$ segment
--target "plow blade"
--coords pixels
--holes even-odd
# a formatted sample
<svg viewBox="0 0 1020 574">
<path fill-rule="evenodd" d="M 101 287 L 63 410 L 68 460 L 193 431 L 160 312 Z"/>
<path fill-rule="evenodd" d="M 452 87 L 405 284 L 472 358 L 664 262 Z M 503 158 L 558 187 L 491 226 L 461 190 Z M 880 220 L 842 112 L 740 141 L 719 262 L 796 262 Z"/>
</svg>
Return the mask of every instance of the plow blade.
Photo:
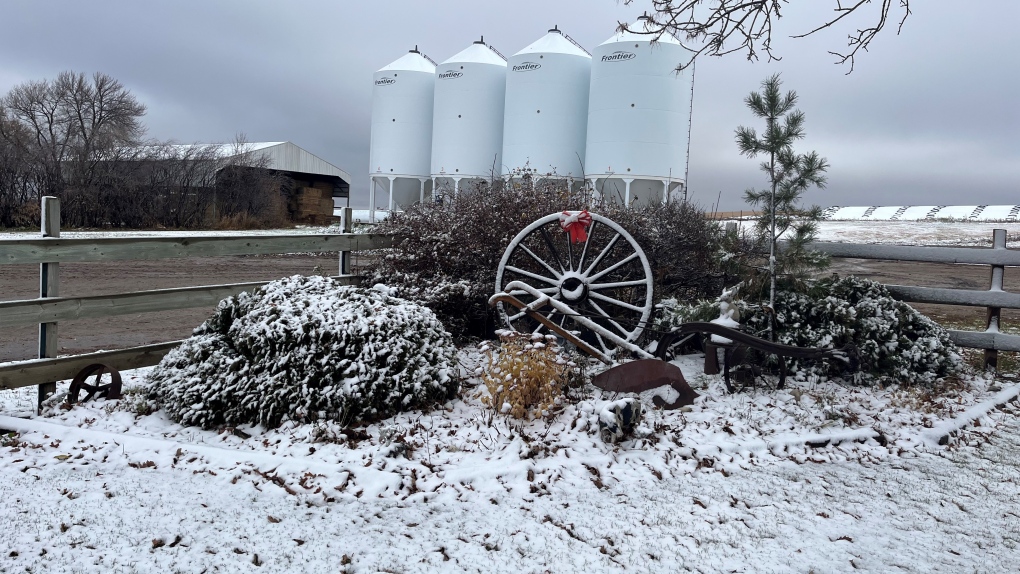
<svg viewBox="0 0 1020 574">
<path fill-rule="evenodd" d="M 654 405 L 669 410 L 692 404 L 699 395 L 689 386 L 679 368 L 665 361 L 656 359 L 639 359 L 613 367 L 593 377 L 592 383 L 597 387 L 606 391 L 638 393 L 669 385 L 680 396 L 672 402 L 668 402 L 657 396 L 653 398 Z"/>
</svg>

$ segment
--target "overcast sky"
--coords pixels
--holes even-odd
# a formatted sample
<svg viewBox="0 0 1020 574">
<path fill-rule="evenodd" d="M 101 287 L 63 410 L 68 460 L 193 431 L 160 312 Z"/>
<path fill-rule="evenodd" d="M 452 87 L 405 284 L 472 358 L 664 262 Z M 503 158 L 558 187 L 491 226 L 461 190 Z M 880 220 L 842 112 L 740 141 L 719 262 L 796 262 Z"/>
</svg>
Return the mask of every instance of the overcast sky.
<svg viewBox="0 0 1020 574">
<path fill-rule="evenodd" d="M 241 131 L 252 141 L 291 141 L 353 174 L 352 205 L 366 206 L 372 73 L 416 46 L 439 62 L 482 36 L 507 57 L 537 39 L 555 24 L 590 50 L 611 36 L 618 21 L 632 21 L 652 4 L 650 0 L 637 0 L 629 7 L 615 0 L 448 0 L 425 2 L 419 0 L 157 1 L 4 0 L 0 24 L 0 94 L 27 80 L 53 78 L 61 71 L 104 72 L 122 81 L 147 107 L 148 136 L 187 142 L 228 142 Z M 797 149 L 818 151 L 831 163 L 828 188 L 807 192 L 806 201 L 822 205 L 1014 204 L 1020 201 L 1020 75 L 1016 27 L 1020 17 L 1019 0 L 915 0 L 912 14 L 898 37 L 893 26 L 878 37 L 850 76 L 825 52 L 845 47 L 845 29 L 798 41 L 781 38 L 810 29 L 835 4 L 834 0 L 792 0 L 777 28 L 775 45 L 783 61 L 749 63 L 739 55 L 699 60 L 696 74 L 689 182 L 691 197 L 705 208 L 741 209 L 743 189 L 764 184 L 756 162 L 739 156 L 732 135 L 739 124 L 759 127 L 741 102 L 769 73 L 782 72 L 784 88 L 795 89 L 807 118 L 807 137 Z"/>
</svg>

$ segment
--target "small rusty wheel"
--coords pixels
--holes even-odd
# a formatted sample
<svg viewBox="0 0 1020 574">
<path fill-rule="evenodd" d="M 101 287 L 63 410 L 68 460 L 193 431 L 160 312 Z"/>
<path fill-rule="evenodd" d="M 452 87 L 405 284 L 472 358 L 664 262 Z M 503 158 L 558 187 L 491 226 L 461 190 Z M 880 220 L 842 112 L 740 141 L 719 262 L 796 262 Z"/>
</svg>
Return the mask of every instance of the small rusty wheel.
<svg viewBox="0 0 1020 574">
<path fill-rule="evenodd" d="M 97 363 L 86 366 L 72 380 L 67 396 L 67 404 L 73 404 L 87 401 L 94 398 L 118 399 L 122 398 L 122 379 L 119 371 L 106 365 Z M 107 372 L 111 378 L 111 383 L 101 384 L 102 377 Z M 79 395 L 82 390 L 88 391 L 86 397 L 79 402 Z M 95 376 L 94 385 L 85 383 L 90 376 Z"/>
<path fill-rule="evenodd" d="M 774 354 L 744 345 L 738 345 L 727 350 L 726 370 L 724 374 L 729 392 L 742 391 L 759 388 L 781 390 L 785 387 L 786 371 L 786 360 L 782 355 Z"/>
</svg>

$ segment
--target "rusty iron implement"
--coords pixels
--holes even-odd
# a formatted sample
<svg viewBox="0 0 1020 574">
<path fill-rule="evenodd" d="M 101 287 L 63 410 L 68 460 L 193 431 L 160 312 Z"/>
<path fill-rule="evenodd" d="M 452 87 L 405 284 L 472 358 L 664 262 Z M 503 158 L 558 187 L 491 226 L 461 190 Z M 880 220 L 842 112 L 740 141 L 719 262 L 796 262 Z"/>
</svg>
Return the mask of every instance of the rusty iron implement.
<svg viewBox="0 0 1020 574">
<path fill-rule="evenodd" d="M 776 356 L 779 367 L 779 380 L 776 389 L 784 388 L 787 372 L 785 358 L 812 360 L 833 359 L 845 362 L 850 370 L 856 370 L 859 366 L 859 353 L 854 345 L 848 345 L 840 349 L 832 349 L 801 347 L 772 342 L 738 330 L 714 323 L 706 322 L 689 322 L 681 325 L 675 330 L 665 335 L 660 339 L 656 349 L 656 356 L 664 360 L 671 346 L 693 334 L 711 334 L 729 339 L 731 343 L 712 343 L 706 346 L 706 374 L 718 374 L 718 368 L 714 348 L 724 348 L 724 378 L 728 392 L 733 392 L 730 376 L 730 365 L 740 359 L 748 348 Z"/>
<path fill-rule="evenodd" d="M 638 393 L 668 385 L 680 395 L 672 402 L 667 402 L 659 396 L 653 397 L 653 403 L 658 407 L 669 410 L 692 404 L 699 395 L 689 386 L 679 368 L 665 361 L 651 358 L 637 360 L 612 367 L 592 378 L 592 384 L 601 389 L 612 392 L 631 392 Z M 610 358 L 512 295 L 501 293 L 492 297 L 489 302 L 493 305 L 498 302 L 507 303 L 526 313 L 531 317 L 584 352 L 608 365 L 614 364 Z"/>
<path fill-rule="evenodd" d="M 585 342 L 569 331 L 560 326 L 512 295 L 502 293 L 494 296 L 489 300 L 490 305 L 494 305 L 499 302 L 507 303 L 526 313 L 531 318 L 537 321 L 546 327 L 551 331 L 569 342 L 587 354 L 599 360 L 608 365 L 612 365 L 612 360 L 603 353 L 597 350 Z"/>
<path fill-rule="evenodd" d="M 122 398 L 122 378 L 118 370 L 103 364 L 96 363 L 86 366 L 73 378 L 67 394 L 67 404 L 73 404 L 87 401 L 94 398 L 118 399 Z M 111 377 L 111 382 L 107 384 L 101 384 L 101 380 L 104 373 L 109 373 Z M 82 390 L 87 391 L 87 395 L 79 402 L 79 395 Z M 90 376 L 95 376 L 95 384 L 85 383 Z"/>
<path fill-rule="evenodd" d="M 638 359 L 611 368 L 593 377 L 592 384 L 607 391 L 639 393 L 665 386 L 669 386 L 680 395 L 672 402 L 667 402 L 659 396 L 653 397 L 653 402 L 657 407 L 670 410 L 693 404 L 698 395 L 688 384 L 679 368 L 668 362 L 656 359 Z"/>
</svg>

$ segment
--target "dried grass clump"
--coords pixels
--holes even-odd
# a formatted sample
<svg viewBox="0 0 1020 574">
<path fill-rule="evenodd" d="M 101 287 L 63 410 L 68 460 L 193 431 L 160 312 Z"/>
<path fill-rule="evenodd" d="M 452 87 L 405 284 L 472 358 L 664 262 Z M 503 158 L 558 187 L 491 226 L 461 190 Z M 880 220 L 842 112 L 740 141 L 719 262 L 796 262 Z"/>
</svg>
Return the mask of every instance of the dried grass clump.
<svg viewBox="0 0 1020 574">
<path fill-rule="evenodd" d="M 488 362 L 483 379 L 490 395 L 482 400 L 497 413 L 508 415 L 518 419 L 531 419 L 549 416 L 564 400 L 564 395 L 572 370 L 577 366 L 566 358 L 552 335 L 530 335 L 509 331 L 499 331 L 499 347 L 486 349 Z"/>
</svg>

